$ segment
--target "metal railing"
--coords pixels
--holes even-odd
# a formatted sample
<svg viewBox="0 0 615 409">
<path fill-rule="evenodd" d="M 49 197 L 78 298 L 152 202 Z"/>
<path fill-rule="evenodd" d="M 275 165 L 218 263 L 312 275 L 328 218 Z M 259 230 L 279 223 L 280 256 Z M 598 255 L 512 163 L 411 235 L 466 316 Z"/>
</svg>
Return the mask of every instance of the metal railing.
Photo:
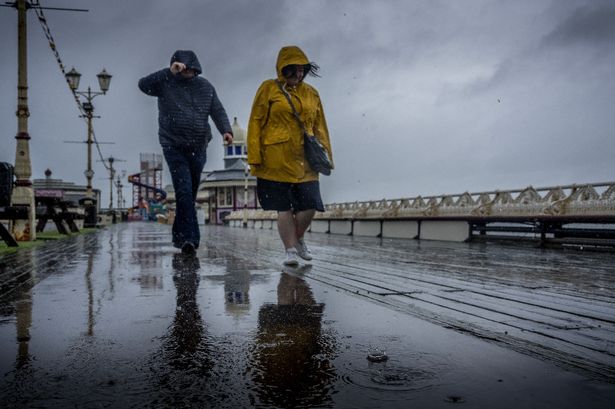
<svg viewBox="0 0 615 409">
<path fill-rule="evenodd" d="M 523 189 L 499 190 L 481 192 L 422 196 L 407 198 L 325 204 L 325 212 L 317 213 L 314 219 L 344 219 L 349 220 L 382 219 L 493 219 L 510 220 L 536 218 L 602 219 L 615 219 L 615 182 L 576 184 L 536 188 L 530 186 Z M 251 220 L 272 220 L 277 218 L 277 213 L 261 210 L 249 210 L 246 217 Z M 236 211 L 227 216 L 227 220 L 243 219 L 243 211 Z"/>
</svg>

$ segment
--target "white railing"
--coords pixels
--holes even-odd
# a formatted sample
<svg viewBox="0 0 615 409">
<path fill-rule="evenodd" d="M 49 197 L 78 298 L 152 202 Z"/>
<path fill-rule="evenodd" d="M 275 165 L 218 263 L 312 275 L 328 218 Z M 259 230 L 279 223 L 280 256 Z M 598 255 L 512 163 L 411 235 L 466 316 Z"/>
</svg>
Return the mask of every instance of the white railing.
<svg viewBox="0 0 615 409">
<path fill-rule="evenodd" d="M 443 218 L 473 218 L 477 217 L 496 218 L 555 217 L 615 217 L 615 181 L 605 183 L 577 184 L 538 188 L 530 186 L 523 189 L 454 194 L 396 199 L 384 199 L 376 201 L 361 201 L 327 204 L 324 211 L 316 214 L 315 219 L 335 220 L 404 219 Z M 276 220 L 278 214 L 274 211 L 248 210 L 247 220 Z M 231 213 L 225 220 L 242 220 L 244 213 L 240 210 Z"/>
</svg>

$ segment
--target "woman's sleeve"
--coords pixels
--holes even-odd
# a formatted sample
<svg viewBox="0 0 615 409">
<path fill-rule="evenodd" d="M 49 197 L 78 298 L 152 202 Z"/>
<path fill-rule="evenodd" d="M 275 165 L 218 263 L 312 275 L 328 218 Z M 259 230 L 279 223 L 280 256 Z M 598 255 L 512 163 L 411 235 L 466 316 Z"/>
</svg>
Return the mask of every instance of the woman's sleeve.
<svg viewBox="0 0 615 409">
<path fill-rule="evenodd" d="M 252 165 L 260 165 L 262 162 L 261 153 L 262 133 L 262 129 L 266 122 L 267 122 L 269 109 L 269 93 L 265 81 L 259 88 L 255 96 L 248 124 L 247 137 L 248 163 Z"/>
<path fill-rule="evenodd" d="M 330 141 L 328 129 L 323 108 L 322 103 L 318 95 L 318 103 L 316 116 L 316 120 L 314 126 L 314 131 L 315 135 L 327 151 L 330 160 L 333 168 L 334 168 L 334 165 L 332 153 L 332 149 Z"/>
</svg>

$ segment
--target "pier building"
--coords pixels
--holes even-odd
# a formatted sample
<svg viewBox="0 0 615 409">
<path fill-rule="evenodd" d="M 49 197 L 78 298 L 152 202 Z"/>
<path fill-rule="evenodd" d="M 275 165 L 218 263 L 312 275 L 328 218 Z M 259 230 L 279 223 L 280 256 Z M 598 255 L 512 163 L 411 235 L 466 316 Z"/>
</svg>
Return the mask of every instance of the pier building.
<svg viewBox="0 0 615 409">
<path fill-rule="evenodd" d="M 232 125 L 233 135 L 233 143 L 224 145 L 224 169 L 207 172 L 199 187 L 199 195 L 207 199 L 209 222 L 213 224 L 223 224 L 227 216 L 233 212 L 240 212 L 242 218 L 246 211 L 255 210 L 260 207 L 256 196 L 256 178 L 249 174 L 247 159 L 247 146 L 246 131 L 239 125 L 236 116 Z"/>
</svg>

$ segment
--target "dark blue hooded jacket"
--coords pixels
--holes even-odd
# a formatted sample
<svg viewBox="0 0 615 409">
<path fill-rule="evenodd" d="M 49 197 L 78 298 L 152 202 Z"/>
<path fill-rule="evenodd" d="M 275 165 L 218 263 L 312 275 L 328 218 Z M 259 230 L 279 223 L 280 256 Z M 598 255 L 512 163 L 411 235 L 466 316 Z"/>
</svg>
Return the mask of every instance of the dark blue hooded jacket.
<svg viewBox="0 0 615 409">
<path fill-rule="evenodd" d="M 162 146 L 192 146 L 196 147 L 207 145 L 212 137 L 211 130 L 208 120 L 210 115 L 221 135 L 226 132 L 233 133 L 225 110 L 210 82 L 200 76 L 202 69 L 195 52 L 188 50 L 177 50 L 171 58 L 171 64 L 177 61 L 196 71 L 195 77 L 188 79 L 183 78 L 181 74 L 173 75 L 168 67 L 140 79 L 138 85 L 141 90 L 148 95 L 158 97 L 159 120 L 159 141 Z"/>
</svg>

